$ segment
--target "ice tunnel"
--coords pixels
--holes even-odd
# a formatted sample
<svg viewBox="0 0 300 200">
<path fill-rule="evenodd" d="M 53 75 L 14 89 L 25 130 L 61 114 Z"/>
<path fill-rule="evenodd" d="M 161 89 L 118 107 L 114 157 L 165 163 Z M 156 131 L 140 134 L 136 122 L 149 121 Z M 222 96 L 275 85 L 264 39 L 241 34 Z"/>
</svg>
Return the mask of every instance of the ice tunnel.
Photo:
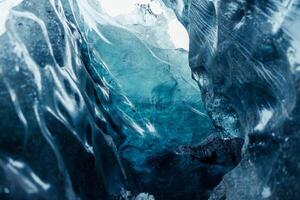
<svg viewBox="0 0 300 200">
<path fill-rule="evenodd" d="M 0 200 L 214 200 L 297 200 L 300 195 L 300 87 L 299 83 L 300 61 L 300 0 L 47 0 L 0 0 Z"/>
</svg>

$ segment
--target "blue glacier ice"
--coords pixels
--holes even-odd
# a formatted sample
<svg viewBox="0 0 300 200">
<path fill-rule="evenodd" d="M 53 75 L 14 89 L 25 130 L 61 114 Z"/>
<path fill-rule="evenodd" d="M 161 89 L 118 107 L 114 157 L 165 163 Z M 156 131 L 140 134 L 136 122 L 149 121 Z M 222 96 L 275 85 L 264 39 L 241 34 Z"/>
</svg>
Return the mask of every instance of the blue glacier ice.
<svg viewBox="0 0 300 200">
<path fill-rule="evenodd" d="M 0 0 L 0 199 L 69 199 L 107 199 L 142 200 L 209 199 L 213 200 L 296 199 L 300 195 L 299 118 L 299 90 L 300 36 L 297 31 L 300 26 L 300 0 L 153 0 L 137 1 L 129 12 L 114 16 L 105 9 L 105 0 Z M 171 22 L 182 23 L 189 35 L 189 48 L 178 48 L 168 30 Z"/>
<path fill-rule="evenodd" d="M 171 42 L 167 33 L 162 32 L 158 26 L 167 26 L 169 11 L 165 6 L 166 11 L 158 15 L 154 14 L 141 5 L 137 7 L 136 11 L 126 16 L 111 17 L 105 14 L 100 7 L 90 7 L 86 10 L 80 10 L 84 19 L 88 18 L 90 14 L 85 12 L 100 13 L 100 16 L 94 16 L 89 23 L 98 25 L 91 29 L 83 28 L 82 32 L 86 32 L 86 38 L 94 55 L 101 64 L 95 67 L 95 72 L 106 84 L 100 89 L 110 94 L 107 108 L 117 124 L 127 139 L 121 146 L 122 154 L 134 163 L 139 164 L 138 159 L 151 154 L 164 149 L 173 149 L 180 145 L 190 145 L 200 143 L 202 139 L 211 134 L 211 123 L 202 105 L 200 93 L 197 84 L 192 80 L 190 70 L 188 66 L 188 52 L 183 49 L 176 49 Z M 153 37 L 150 41 L 145 39 L 144 28 Z M 136 22 L 124 20 L 124 18 L 135 19 Z"/>
</svg>

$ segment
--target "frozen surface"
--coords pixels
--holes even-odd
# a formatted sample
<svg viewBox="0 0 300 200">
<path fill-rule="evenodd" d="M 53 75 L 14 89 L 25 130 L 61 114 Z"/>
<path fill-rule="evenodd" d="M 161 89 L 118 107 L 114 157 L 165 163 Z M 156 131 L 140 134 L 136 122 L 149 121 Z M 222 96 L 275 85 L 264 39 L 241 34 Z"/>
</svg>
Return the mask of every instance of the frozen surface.
<svg viewBox="0 0 300 200">
<path fill-rule="evenodd" d="M 214 1 L 198 0 L 184 1 L 187 9 L 178 9 L 183 1 L 166 1 L 166 4 L 177 12 L 177 16 L 186 25 L 190 38 L 189 64 L 194 74 L 194 78 L 200 86 L 204 103 L 214 125 L 222 136 L 235 136 L 245 138 L 245 143 L 243 149 L 242 162 L 233 170 L 225 176 L 221 184 L 217 187 L 210 199 L 294 199 L 299 196 L 300 164 L 299 151 L 299 88 L 300 38 L 297 30 L 300 29 L 299 0 L 267 1 L 228 0 Z"/>
<path fill-rule="evenodd" d="M 112 16 L 103 11 L 99 1 L 30 1 L 12 1 L 6 0 L 0 2 L 1 10 L 6 11 L 1 15 L 0 58 L 0 112 L 1 116 L 0 127 L 1 170 L 0 183 L 0 199 L 96 199 L 100 197 L 104 199 L 126 198 L 131 199 L 154 199 L 153 195 L 147 192 L 158 193 L 149 187 L 157 181 L 154 175 L 160 172 L 155 165 L 162 159 L 156 157 L 165 154 L 169 157 L 181 145 L 195 145 L 212 133 L 211 122 L 201 103 L 201 95 L 196 84 L 192 79 L 188 64 L 188 52 L 182 47 L 178 49 L 172 40 L 167 28 L 169 22 L 176 20 L 173 11 L 159 3 L 161 12 L 153 13 L 147 4 L 136 5 L 133 11 L 123 16 Z M 157 187 L 169 182 L 168 189 L 172 189 L 173 185 L 164 175 Z M 182 174 L 180 181 L 174 181 L 177 187 L 192 174 Z M 183 189 L 184 193 L 196 192 L 197 185 Z M 130 196 L 124 196 L 124 191 L 132 192 Z M 183 169 L 174 165 L 174 172 Z"/>
<path fill-rule="evenodd" d="M 150 4 L 139 4 L 129 13 L 112 17 L 101 13 L 101 7 L 89 7 L 89 12 L 99 13 L 103 16 L 93 17 L 93 24 L 97 24 L 96 28 L 87 32 L 87 41 L 92 49 L 95 57 L 101 62 L 101 66 L 97 66 L 95 73 L 104 80 L 106 84 L 103 90 L 110 94 L 110 103 L 107 107 L 120 128 L 127 139 L 121 146 L 124 156 L 138 164 L 139 158 L 144 159 L 141 155 L 163 150 L 164 148 L 173 149 L 180 145 L 187 145 L 196 144 L 211 133 L 211 123 L 202 106 L 201 97 L 197 84 L 192 79 L 188 63 L 188 52 L 181 48 L 177 50 L 166 28 L 169 21 L 176 19 L 175 14 L 161 3 L 157 1 L 155 5 L 160 8 L 152 12 Z M 89 14 L 85 10 L 81 10 L 83 17 Z"/>
<path fill-rule="evenodd" d="M 295 199 L 299 196 L 300 181 L 299 92 L 300 37 L 298 33 L 300 26 L 300 2 L 296 0 L 267 1 L 233 0 L 123 0 L 86 0 L 0 0 L 0 199 L 124 199 L 128 200 L 179 199 L 225 199 L 229 200 L 276 199 L 284 200 Z M 120 1 L 120 6 L 112 6 Z"/>
</svg>

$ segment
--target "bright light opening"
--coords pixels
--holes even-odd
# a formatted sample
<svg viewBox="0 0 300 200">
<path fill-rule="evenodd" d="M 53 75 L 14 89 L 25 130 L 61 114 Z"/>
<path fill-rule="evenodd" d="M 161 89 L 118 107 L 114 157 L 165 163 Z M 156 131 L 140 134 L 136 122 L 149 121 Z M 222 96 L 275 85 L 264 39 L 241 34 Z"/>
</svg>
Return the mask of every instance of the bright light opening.
<svg viewBox="0 0 300 200">
<path fill-rule="evenodd" d="M 189 39 L 188 34 L 186 30 L 183 26 L 177 19 L 174 19 L 170 21 L 168 25 L 168 32 L 176 48 L 182 48 L 186 50 L 190 49 L 189 48 Z"/>
<path fill-rule="evenodd" d="M 137 9 L 138 9 L 138 4 L 148 4 L 150 9 L 155 15 L 166 14 L 167 12 L 166 8 L 162 7 L 160 3 L 160 1 L 150 0 L 101 0 L 100 2 L 103 9 L 106 13 L 112 17 L 116 17 L 122 15 L 127 15 L 133 12 Z M 174 18 L 175 19 L 169 19 L 167 27 L 166 25 L 167 32 L 169 35 L 176 49 L 177 48 L 182 48 L 186 50 L 190 49 L 189 48 L 189 39 L 188 34 L 186 30 L 182 24 L 177 20 L 175 14 L 173 14 Z"/>
</svg>

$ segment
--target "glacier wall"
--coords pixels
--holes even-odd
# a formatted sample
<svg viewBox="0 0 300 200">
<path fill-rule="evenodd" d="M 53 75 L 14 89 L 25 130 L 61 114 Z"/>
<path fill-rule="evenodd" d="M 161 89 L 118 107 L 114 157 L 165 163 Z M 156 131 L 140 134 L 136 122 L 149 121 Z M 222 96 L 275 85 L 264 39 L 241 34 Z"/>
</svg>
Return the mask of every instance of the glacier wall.
<svg viewBox="0 0 300 200">
<path fill-rule="evenodd" d="M 202 105 L 196 84 L 192 81 L 188 65 L 188 53 L 183 49 L 176 49 L 166 32 L 162 34 L 156 25 L 164 26 L 170 18 L 155 15 L 144 5 L 139 6 L 138 14 L 150 18 L 138 27 L 133 24 L 123 24 L 103 12 L 98 1 L 67 1 L 46 0 L 42 1 L 22 0 L 18 1 L 6 0 L 0 2 L 0 8 L 5 11 L 1 16 L 0 54 L 1 78 L 0 112 L 2 117 L 0 124 L 1 160 L 0 199 L 99 199 L 113 199 L 117 198 L 134 199 L 154 199 L 153 195 L 141 192 L 154 192 L 163 193 L 166 188 L 172 191 L 174 183 L 178 189 L 182 182 L 189 179 L 190 184 L 183 188 L 181 196 L 191 193 L 195 193 L 199 183 L 192 185 L 200 177 L 189 173 L 178 176 L 178 180 L 169 181 L 166 177 L 185 169 L 181 163 L 186 163 L 184 156 L 176 156 L 175 151 L 179 145 L 190 145 L 198 143 L 212 132 L 211 123 Z M 159 43 L 153 38 L 144 38 L 146 25 L 150 33 L 161 39 Z M 171 174 L 164 174 L 159 181 L 156 177 L 160 177 L 162 166 Z M 165 159 L 172 160 L 171 166 L 162 165 Z M 159 182 L 155 186 L 149 188 L 153 183 Z M 194 163 L 190 171 L 198 164 Z M 167 15 L 172 13 L 169 9 Z"/>
<path fill-rule="evenodd" d="M 222 136 L 233 136 L 245 138 L 245 143 L 243 149 L 242 162 L 233 170 L 225 176 L 222 182 L 215 190 L 210 199 L 295 199 L 299 194 L 299 157 L 297 153 L 299 149 L 299 89 L 299 35 L 297 30 L 300 26 L 299 15 L 299 1 L 274 1 L 270 0 L 266 1 L 239 0 L 233 1 L 202 1 L 198 0 L 184 1 L 166 1 L 166 4 L 175 10 L 178 17 L 187 28 L 190 38 L 190 47 L 189 58 L 190 66 L 194 74 L 194 78 L 198 83 L 201 89 L 203 101 L 215 127 Z"/>
</svg>

